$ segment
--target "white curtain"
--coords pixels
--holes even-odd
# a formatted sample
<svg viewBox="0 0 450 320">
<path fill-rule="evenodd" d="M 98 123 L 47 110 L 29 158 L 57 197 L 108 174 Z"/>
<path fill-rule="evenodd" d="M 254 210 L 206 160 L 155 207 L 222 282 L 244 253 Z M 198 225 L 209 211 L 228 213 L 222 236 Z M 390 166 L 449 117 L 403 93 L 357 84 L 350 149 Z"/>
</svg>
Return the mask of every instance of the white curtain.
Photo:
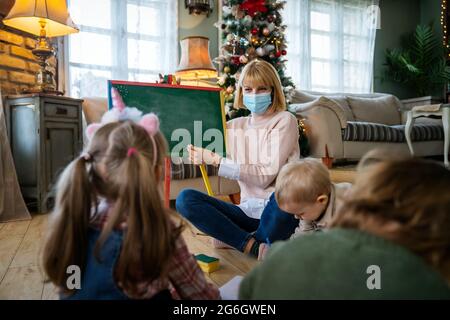
<svg viewBox="0 0 450 320">
<path fill-rule="evenodd" d="M 367 93 L 372 92 L 373 70 L 373 61 L 376 30 L 379 25 L 379 9 L 377 0 L 289 0 L 286 5 L 283 14 L 284 21 L 287 26 L 286 37 L 288 42 L 287 57 L 287 73 L 291 76 L 299 89 L 326 92 L 336 92 Z"/>
<path fill-rule="evenodd" d="M 158 73 L 173 73 L 178 63 L 178 6 L 176 0 L 69 0 L 69 11 L 72 18 L 80 28 L 80 33 L 69 35 L 65 42 L 65 83 L 66 91 L 73 97 L 107 96 L 107 79 L 147 82 L 153 82 L 158 79 Z"/>
</svg>

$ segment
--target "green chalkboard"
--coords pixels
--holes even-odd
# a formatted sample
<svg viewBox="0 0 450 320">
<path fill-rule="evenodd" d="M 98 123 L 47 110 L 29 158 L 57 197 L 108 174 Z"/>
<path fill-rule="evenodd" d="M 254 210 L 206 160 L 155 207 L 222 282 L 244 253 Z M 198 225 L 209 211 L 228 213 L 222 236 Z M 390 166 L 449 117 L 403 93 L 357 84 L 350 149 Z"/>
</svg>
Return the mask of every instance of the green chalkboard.
<svg viewBox="0 0 450 320">
<path fill-rule="evenodd" d="M 212 150 L 225 157 L 225 115 L 220 88 L 212 88 L 132 82 L 110 80 L 108 84 L 108 96 L 109 108 L 112 108 L 111 87 L 117 88 L 125 104 L 129 107 L 135 107 L 145 113 L 154 112 L 160 119 L 160 127 L 169 144 L 169 151 L 172 156 L 186 157 L 184 145 L 191 144 Z"/>
</svg>

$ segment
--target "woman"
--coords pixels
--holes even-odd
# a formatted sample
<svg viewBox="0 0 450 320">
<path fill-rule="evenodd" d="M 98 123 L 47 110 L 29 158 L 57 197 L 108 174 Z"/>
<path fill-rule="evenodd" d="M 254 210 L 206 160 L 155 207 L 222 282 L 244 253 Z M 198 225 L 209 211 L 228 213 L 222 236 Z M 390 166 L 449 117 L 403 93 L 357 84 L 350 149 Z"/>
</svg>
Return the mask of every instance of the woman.
<svg viewBox="0 0 450 320">
<path fill-rule="evenodd" d="M 450 172 L 438 163 L 418 159 L 382 161 L 368 166 L 361 172 L 333 222 L 329 231 L 300 237 L 289 242 L 276 244 L 270 249 L 264 262 L 249 273 L 244 279 L 240 288 L 240 299 L 450 299 Z"/>
<path fill-rule="evenodd" d="M 293 233 L 298 222 L 293 216 L 279 209 L 273 194 L 275 180 L 281 167 L 288 162 L 299 158 L 298 131 L 296 117 L 286 110 L 286 104 L 279 76 L 274 67 L 265 61 L 255 60 L 245 66 L 238 82 L 234 107 L 239 108 L 247 107 L 251 112 L 250 116 L 233 119 L 227 123 L 227 158 L 222 158 L 217 154 L 205 149 L 189 146 L 188 149 L 191 161 L 195 164 L 207 163 L 219 166 L 219 176 L 237 180 L 241 190 L 241 205 L 235 205 L 222 201 L 191 189 L 183 190 L 176 199 L 176 209 L 200 230 L 225 243 L 243 252 L 258 257 L 260 243 L 286 239 Z"/>
</svg>

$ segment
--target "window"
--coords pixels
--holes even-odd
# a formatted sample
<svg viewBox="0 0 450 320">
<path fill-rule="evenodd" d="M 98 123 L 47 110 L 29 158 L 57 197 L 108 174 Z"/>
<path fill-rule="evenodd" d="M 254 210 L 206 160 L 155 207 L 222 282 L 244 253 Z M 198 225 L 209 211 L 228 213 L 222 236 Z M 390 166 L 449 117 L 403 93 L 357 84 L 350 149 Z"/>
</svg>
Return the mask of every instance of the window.
<svg viewBox="0 0 450 320">
<path fill-rule="evenodd" d="M 158 79 L 158 74 L 173 72 L 178 62 L 177 18 L 177 0 L 72 0 L 69 4 L 69 11 L 73 19 L 80 29 L 80 33 L 68 35 L 66 48 L 68 55 L 66 84 L 72 97 L 107 96 L 107 79 L 153 82 Z"/>
<path fill-rule="evenodd" d="M 371 7 L 375 2 L 371 0 L 299 0 L 295 1 L 288 1 L 283 14 L 287 26 L 286 35 L 288 43 L 287 70 L 289 74 L 300 89 L 327 92 L 345 92 L 356 93 L 371 92 L 372 88 L 373 65 L 376 25 L 374 24 Z"/>
</svg>

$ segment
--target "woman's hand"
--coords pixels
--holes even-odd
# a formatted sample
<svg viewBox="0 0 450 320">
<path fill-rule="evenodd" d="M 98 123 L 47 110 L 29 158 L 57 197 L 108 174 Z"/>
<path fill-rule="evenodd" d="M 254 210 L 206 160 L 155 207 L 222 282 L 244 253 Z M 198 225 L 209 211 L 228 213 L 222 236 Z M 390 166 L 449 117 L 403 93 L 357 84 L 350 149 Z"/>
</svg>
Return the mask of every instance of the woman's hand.
<svg viewBox="0 0 450 320">
<path fill-rule="evenodd" d="M 190 144 L 187 148 L 189 155 L 190 162 L 196 165 L 209 164 L 213 164 L 211 165 L 217 166 L 219 165 L 221 160 L 221 156 L 209 150 L 194 146 Z"/>
</svg>

